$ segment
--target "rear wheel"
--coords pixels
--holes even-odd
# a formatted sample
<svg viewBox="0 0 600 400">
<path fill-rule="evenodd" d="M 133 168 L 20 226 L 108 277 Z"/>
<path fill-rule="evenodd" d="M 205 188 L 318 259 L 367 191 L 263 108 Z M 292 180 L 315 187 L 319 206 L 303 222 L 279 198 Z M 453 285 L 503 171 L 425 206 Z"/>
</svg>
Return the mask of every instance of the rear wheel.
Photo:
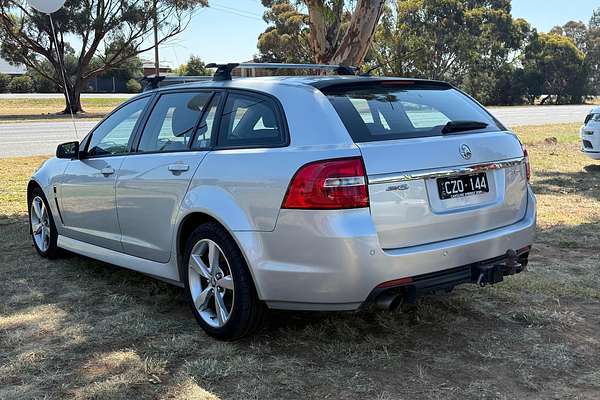
<svg viewBox="0 0 600 400">
<path fill-rule="evenodd" d="M 222 340 L 234 340 L 250 334 L 262 326 L 266 310 L 265 305 L 259 300 L 248 268 L 241 252 L 227 231 L 215 222 L 201 225 L 191 234 L 186 246 L 181 274 L 194 315 L 199 324 L 209 335 Z"/>
<path fill-rule="evenodd" d="M 58 234 L 51 211 L 44 194 L 40 188 L 34 188 L 30 194 L 29 199 L 29 214 L 30 232 L 32 236 L 33 244 L 36 250 L 40 256 L 51 259 L 57 257 L 59 253 L 57 242 Z"/>
</svg>

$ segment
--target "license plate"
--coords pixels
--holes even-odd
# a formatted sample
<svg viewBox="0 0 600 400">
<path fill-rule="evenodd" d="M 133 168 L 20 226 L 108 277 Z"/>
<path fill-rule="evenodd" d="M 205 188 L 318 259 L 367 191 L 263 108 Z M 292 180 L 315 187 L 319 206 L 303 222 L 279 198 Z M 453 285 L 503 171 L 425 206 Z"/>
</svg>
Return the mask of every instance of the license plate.
<svg viewBox="0 0 600 400">
<path fill-rule="evenodd" d="M 438 178 L 437 181 L 440 199 L 444 200 L 478 195 L 489 192 L 489 187 L 486 173 L 478 173 L 478 174 L 458 176 L 456 177 L 442 178 Z"/>
</svg>

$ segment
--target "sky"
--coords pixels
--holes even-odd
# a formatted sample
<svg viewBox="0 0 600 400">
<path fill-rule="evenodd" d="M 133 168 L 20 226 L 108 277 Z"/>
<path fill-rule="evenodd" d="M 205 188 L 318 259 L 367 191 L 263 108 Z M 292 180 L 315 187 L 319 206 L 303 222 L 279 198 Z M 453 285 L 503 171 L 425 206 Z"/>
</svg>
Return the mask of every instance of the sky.
<svg viewBox="0 0 600 400">
<path fill-rule="evenodd" d="M 173 42 L 161 48 L 160 60 L 172 66 L 177 66 L 183 63 L 192 55 L 200 56 L 205 62 L 241 62 L 250 60 L 257 52 L 256 46 L 258 35 L 264 31 L 267 26 L 262 19 L 262 15 L 265 10 L 259 0 L 209 0 L 211 7 L 202 9 L 197 12 L 188 28 Z M 600 0 L 513 0 L 513 17 L 518 18 L 524 18 L 541 32 L 547 32 L 554 26 L 563 24 L 570 20 L 581 20 L 587 23 L 591 16 L 592 10 L 600 6 Z M 144 57 L 152 58 L 152 54 L 148 54 Z"/>
</svg>

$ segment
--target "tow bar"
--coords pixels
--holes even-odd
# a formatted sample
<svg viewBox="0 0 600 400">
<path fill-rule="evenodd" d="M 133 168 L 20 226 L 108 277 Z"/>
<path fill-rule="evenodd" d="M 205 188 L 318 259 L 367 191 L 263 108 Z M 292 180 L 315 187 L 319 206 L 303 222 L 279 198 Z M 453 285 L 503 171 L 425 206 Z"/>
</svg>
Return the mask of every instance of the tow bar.
<svg viewBox="0 0 600 400">
<path fill-rule="evenodd" d="M 505 258 L 501 262 L 488 265 L 478 265 L 473 267 L 472 274 L 473 279 L 479 287 L 484 287 L 489 284 L 491 285 L 502 282 L 504 276 L 515 275 L 513 274 L 520 273 L 525 267 L 519 263 L 517 252 L 511 249 L 506 252 Z"/>
</svg>

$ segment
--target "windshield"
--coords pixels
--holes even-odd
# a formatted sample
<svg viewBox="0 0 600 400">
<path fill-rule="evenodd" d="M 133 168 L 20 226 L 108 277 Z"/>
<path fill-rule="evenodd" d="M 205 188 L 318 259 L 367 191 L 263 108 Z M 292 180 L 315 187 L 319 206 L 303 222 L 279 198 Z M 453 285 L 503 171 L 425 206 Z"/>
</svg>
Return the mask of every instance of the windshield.
<svg viewBox="0 0 600 400">
<path fill-rule="evenodd" d="M 461 130 L 461 133 L 468 133 L 504 130 L 504 128 L 479 105 L 467 96 L 450 86 L 429 84 L 407 81 L 384 81 L 374 83 L 354 85 L 341 85 L 323 90 L 335 108 L 355 142 L 375 141 L 443 135 L 447 130 L 443 129 L 449 124 L 468 121 L 474 129 Z"/>
</svg>

